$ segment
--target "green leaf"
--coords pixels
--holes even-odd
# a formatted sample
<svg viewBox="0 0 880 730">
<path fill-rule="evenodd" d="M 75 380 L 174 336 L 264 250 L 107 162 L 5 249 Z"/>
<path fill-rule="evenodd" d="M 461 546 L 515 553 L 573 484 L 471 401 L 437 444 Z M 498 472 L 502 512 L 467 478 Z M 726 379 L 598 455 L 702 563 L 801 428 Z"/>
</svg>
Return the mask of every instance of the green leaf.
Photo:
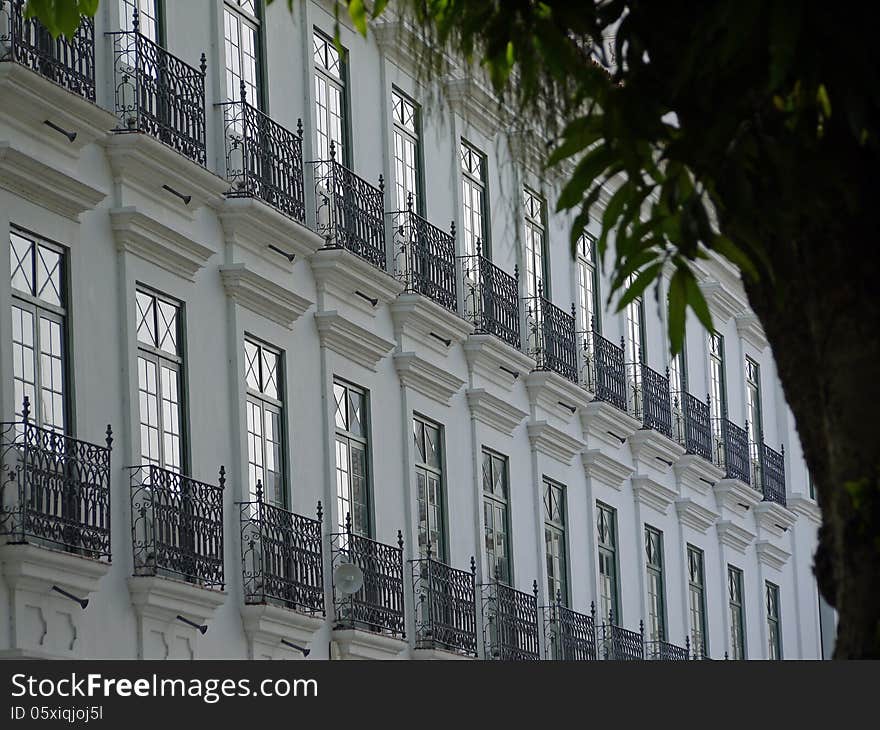
<svg viewBox="0 0 880 730">
<path fill-rule="evenodd" d="M 727 259 L 741 270 L 743 274 L 755 280 L 759 277 L 757 269 L 748 254 L 740 248 L 725 236 L 719 234 L 712 239 L 709 247 Z"/>
<path fill-rule="evenodd" d="M 619 312 L 643 293 L 646 288 L 654 281 L 656 280 L 663 265 L 663 261 L 661 260 L 642 270 L 620 299 L 616 311 Z"/>
<path fill-rule="evenodd" d="M 685 331 L 685 317 L 686 287 L 685 280 L 687 272 L 683 269 L 677 269 L 671 278 L 669 290 L 668 332 L 671 353 L 674 357 L 682 351 Z"/>
<path fill-rule="evenodd" d="M 349 0 L 348 9 L 349 15 L 355 28 L 360 32 L 362 36 L 366 36 L 367 32 L 367 24 L 366 9 L 363 0 Z"/>
<path fill-rule="evenodd" d="M 580 202 L 586 189 L 596 180 L 612 159 L 612 151 L 605 145 L 601 145 L 589 152 L 577 166 L 570 179 L 561 192 L 556 207 L 557 212 L 572 208 Z"/>
<path fill-rule="evenodd" d="M 374 6 L 371 14 L 372 18 L 376 18 L 383 13 L 385 9 L 388 4 L 388 0 L 377 0 Z"/>
</svg>

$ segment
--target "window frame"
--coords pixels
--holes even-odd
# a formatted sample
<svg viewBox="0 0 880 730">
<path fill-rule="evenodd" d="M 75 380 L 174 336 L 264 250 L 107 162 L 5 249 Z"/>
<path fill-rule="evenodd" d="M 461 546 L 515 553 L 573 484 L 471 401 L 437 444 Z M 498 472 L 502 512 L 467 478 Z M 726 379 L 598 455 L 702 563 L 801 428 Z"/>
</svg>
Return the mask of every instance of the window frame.
<svg viewBox="0 0 880 730">
<path fill-rule="evenodd" d="M 413 433 L 414 437 L 416 424 L 420 425 L 422 429 L 422 438 L 424 438 L 425 428 L 432 428 L 437 429 L 437 447 L 439 468 L 420 461 L 417 447 L 414 461 L 414 467 L 416 475 L 416 504 L 420 509 L 420 500 L 418 479 L 420 471 L 425 474 L 425 482 L 427 491 L 429 474 L 437 477 L 439 493 L 439 502 L 436 506 L 439 516 L 440 524 L 435 528 L 440 540 L 440 545 L 431 544 L 431 558 L 445 564 L 449 559 L 448 536 L 447 501 L 446 486 L 445 433 L 443 425 L 436 422 L 414 411 L 412 417 Z M 421 519 L 419 518 L 416 526 L 417 542 L 416 547 L 420 557 L 428 557 L 422 553 L 421 532 Z M 428 520 L 428 536 L 431 532 L 431 526 Z"/>
<path fill-rule="evenodd" d="M 555 603 L 557 599 L 557 591 L 551 583 L 556 584 L 564 606 L 569 606 L 571 601 L 570 564 L 568 552 L 568 540 L 567 521 L 568 515 L 566 486 L 546 476 L 542 476 L 542 503 L 544 514 L 544 535 L 545 557 L 547 564 L 547 575 L 548 603 Z M 551 579 L 550 571 L 551 557 L 548 551 L 550 535 L 554 535 L 560 548 L 559 559 L 561 576 L 555 576 Z M 556 502 L 559 506 L 560 520 L 555 519 L 548 507 L 550 492 L 557 494 Z"/>
<path fill-rule="evenodd" d="M 551 302 L 551 288 L 550 265 L 548 251 L 547 213 L 547 199 L 529 186 L 523 186 L 523 221 L 525 236 L 525 263 L 524 270 L 526 282 L 526 294 L 529 298 L 538 296 L 539 284 L 545 299 Z M 538 255 L 532 245 L 533 237 L 530 233 L 539 233 L 541 248 Z M 539 279 L 537 270 L 534 273 L 534 282 L 530 272 L 530 267 L 536 268 L 534 258 L 539 255 L 540 259 L 541 270 Z M 539 215 L 534 215 L 531 211 L 531 201 L 536 201 L 539 207 Z"/>
<path fill-rule="evenodd" d="M 166 43 L 165 22 L 166 9 L 164 0 L 146 0 L 153 5 L 153 16 L 147 15 L 155 27 L 156 34 L 154 38 L 143 32 L 144 26 L 143 18 L 144 12 L 141 6 L 145 0 L 118 0 L 117 7 L 119 29 L 124 32 L 132 30 L 133 10 L 137 2 L 139 25 L 139 30 L 143 36 L 151 40 L 159 46 L 164 48 Z M 122 12 L 125 5 L 131 9 L 126 13 Z"/>
<path fill-rule="evenodd" d="M 596 253 L 597 239 L 590 234 L 583 232 L 578 241 L 578 250 L 576 268 L 578 299 L 578 314 L 580 321 L 578 325 L 582 328 L 582 332 L 587 333 L 591 332 L 591 323 L 595 325 L 595 331 L 601 335 L 601 302 L 599 269 Z M 589 306 L 586 301 L 587 295 L 585 284 L 588 278 L 590 282 L 591 294 Z"/>
<path fill-rule="evenodd" d="M 395 196 L 398 210 L 407 210 L 407 194 L 411 192 L 415 201 L 413 209 L 415 213 L 424 218 L 426 209 L 425 190 L 425 171 L 423 141 L 422 116 L 421 106 L 410 96 L 393 84 L 391 90 L 392 145 L 391 160 L 394 173 Z M 397 165 L 398 161 L 396 139 L 399 134 L 404 141 L 410 141 L 413 145 L 415 164 L 413 172 L 415 190 L 409 191 L 406 184 L 401 184 L 398 175 Z M 404 123 L 397 118 L 395 96 L 399 98 L 403 104 L 409 104 L 413 110 L 413 130 L 407 129 Z M 400 160 L 402 166 L 406 166 L 405 160 Z M 399 199 L 402 190 L 403 200 Z"/>
<path fill-rule="evenodd" d="M 703 550 L 691 544 L 687 544 L 688 596 L 688 604 L 689 624 L 692 649 L 695 653 L 698 649 L 703 656 L 709 657 L 709 642 L 706 601 L 705 576 L 705 554 Z M 698 602 L 700 623 L 699 632 L 699 644 L 695 634 L 693 602 L 695 594 Z M 692 556 L 698 559 L 700 578 L 698 582 L 693 579 Z"/>
<path fill-rule="evenodd" d="M 340 135 L 342 139 L 336 142 L 335 159 L 349 169 L 353 169 L 353 157 L 351 127 L 351 108 L 349 91 L 349 49 L 343 48 L 339 58 L 340 77 L 335 77 L 326 65 L 320 66 L 315 59 L 315 41 L 320 40 L 324 47 L 336 49 L 332 37 L 316 26 L 312 26 L 311 65 L 314 84 L 320 78 L 329 86 L 338 88 L 340 96 Z M 325 158 L 320 149 L 320 127 L 317 122 L 319 115 L 317 91 L 313 85 L 312 91 L 315 95 L 313 109 L 315 116 L 315 157 L 325 160 L 329 160 L 329 150 Z M 328 149 L 333 136 L 329 134 L 329 117 L 324 120 L 328 125 L 328 136 L 327 145 Z M 338 147 L 342 144 L 342 154 L 340 155 Z M 327 109 L 329 115 L 329 105 Z"/>
<path fill-rule="evenodd" d="M 492 248 L 489 203 L 488 172 L 488 156 L 462 136 L 459 141 L 458 155 L 459 169 L 462 179 L 462 215 L 463 219 L 462 234 L 462 254 L 467 256 L 476 255 L 476 241 L 479 240 L 481 253 L 487 260 L 491 260 Z M 472 222 L 473 215 L 469 213 L 472 209 L 465 195 L 466 186 L 470 186 L 479 190 L 480 210 L 480 235 L 474 235 L 474 246 L 472 251 L 468 249 L 467 238 L 469 227 Z M 464 155 L 466 149 L 470 160 L 471 156 L 479 160 L 480 180 L 470 170 L 470 164 L 466 167 L 464 163 Z"/>
<path fill-rule="evenodd" d="M 599 561 L 597 574 L 599 578 L 599 600 L 600 622 L 604 623 L 608 618 L 608 614 L 604 611 L 603 602 L 606 598 L 603 592 L 602 556 L 604 555 L 614 571 L 612 590 L 613 595 L 609 599 L 611 604 L 610 609 L 613 622 L 617 625 L 622 625 L 622 609 L 619 562 L 618 525 L 616 508 L 597 500 L 596 504 L 597 510 L 597 554 Z M 602 514 L 606 514 L 610 518 L 609 522 L 612 539 L 612 543 L 603 543 L 602 539 L 599 519 Z"/>
<path fill-rule="evenodd" d="M 481 450 L 483 461 L 481 466 L 483 518 L 483 549 L 487 571 L 487 580 L 493 583 L 496 579 L 496 571 L 489 561 L 490 556 L 486 544 L 486 539 L 489 527 L 485 524 L 485 514 L 486 506 L 490 505 L 493 510 L 493 533 L 495 509 L 500 507 L 503 513 L 504 531 L 504 545 L 506 564 L 506 574 L 497 578 L 499 582 L 510 586 L 514 586 L 514 572 L 512 546 L 510 504 L 510 472 L 509 457 L 484 446 Z M 504 497 L 498 497 L 492 489 L 487 492 L 485 464 L 488 457 L 490 461 L 490 482 L 494 484 L 494 464 L 500 461 L 503 465 L 503 477 L 502 481 L 505 491 Z"/>
<path fill-rule="evenodd" d="M 252 30 L 255 45 L 254 52 L 254 87 L 256 91 L 256 100 L 249 91 L 246 97 L 247 103 L 265 113 L 268 108 L 268 99 L 265 90 L 266 73 L 265 52 L 265 9 L 261 0 L 254 0 L 255 15 L 242 7 L 239 0 L 222 0 L 222 21 L 223 65 L 224 85 L 227 85 L 227 77 L 230 72 L 227 54 L 226 19 L 227 12 L 237 20 L 239 31 L 239 43 L 238 48 L 240 69 L 238 86 L 231 90 L 227 87 L 227 101 L 234 102 L 240 101 L 240 82 L 243 77 L 241 73 L 243 69 L 242 28 L 245 24 Z"/>
<path fill-rule="evenodd" d="M 765 579 L 765 602 L 768 636 L 768 660 L 783 660 L 783 648 L 781 612 L 779 585 Z M 775 616 L 772 610 L 775 606 Z M 771 595 L 774 600 L 771 602 Z"/>
<path fill-rule="evenodd" d="M 667 641 L 668 632 L 667 617 L 666 613 L 667 609 L 666 601 L 663 532 L 645 523 L 644 528 L 646 570 L 648 585 L 647 595 L 648 599 L 648 633 L 651 641 Z M 651 581 L 652 577 L 656 579 L 659 588 L 657 596 L 656 616 L 657 622 L 657 635 L 653 634 L 652 615 L 654 608 L 651 598 Z M 656 538 L 656 543 L 658 550 L 659 562 L 651 563 L 650 541 L 652 537 Z"/>
<path fill-rule="evenodd" d="M 334 459 L 335 497 L 338 512 L 337 519 L 341 532 L 345 532 L 346 516 L 339 510 L 340 504 L 344 500 L 340 497 L 338 479 L 340 470 L 338 461 L 336 461 L 337 445 L 344 440 L 347 448 L 348 458 L 347 468 L 349 497 L 347 499 L 350 509 L 352 504 L 351 491 L 351 443 L 357 443 L 363 447 L 364 457 L 364 466 L 363 473 L 365 497 L 364 514 L 367 524 L 362 531 L 355 523 L 355 515 L 352 515 L 352 533 L 373 539 L 375 527 L 373 495 L 372 460 L 372 437 L 370 416 L 371 410 L 371 402 L 369 390 L 342 378 L 333 377 L 333 386 Z M 351 421 L 347 414 L 350 403 L 348 395 L 349 391 L 357 393 L 363 398 L 363 414 L 361 419 L 363 436 L 348 430 Z M 344 430 L 336 424 L 336 412 L 337 408 L 336 389 L 337 385 L 346 389 L 346 416 L 348 421 Z"/>
<path fill-rule="evenodd" d="M 731 647 L 731 659 L 747 659 L 746 627 L 745 618 L 744 575 L 742 569 L 728 564 L 727 576 L 728 580 L 728 616 L 730 623 L 730 631 L 729 636 Z M 737 637 L 734 631 L 734 620 L 738 629 L 739 643 L 735 642 Z M 734 585 L 736 585 L 738 594 L 738 601 L 733 594 Z"/>
</svg>

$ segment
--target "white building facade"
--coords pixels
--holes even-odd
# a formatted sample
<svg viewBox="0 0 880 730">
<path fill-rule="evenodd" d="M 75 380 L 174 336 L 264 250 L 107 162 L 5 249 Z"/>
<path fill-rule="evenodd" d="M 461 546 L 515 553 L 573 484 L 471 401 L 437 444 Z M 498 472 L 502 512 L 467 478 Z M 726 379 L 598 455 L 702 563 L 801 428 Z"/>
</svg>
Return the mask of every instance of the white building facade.
<svg viewBox="0 0 880 730">
<path fill-rule="evenodd" d="M 767 342 L 732 267 L 717 258 L 698 265 L 716 332 L 688 320 L 685 354 L 670 362 L 664 311 L 651 292 L 618 315 L 605 306 L 609 284 L 585 236 L 575 260 L 569 253 L 569 217 L 553 213 L 560 180 L 543 175 L 509 140 L 505 114 L 478 81 L 451 73 L 429 95 L 400 26 L 386 21 L 363 39 L 341 19 L 342 56 L 334 45 L 332 3 L 235 0 L 105 0 L 73 41 L 53 41 L 22 15 L 22 2 L 5 0 L 0 5 L 0 231 L 10 253 L 0 257 L 0 411 L 2 422 L 0 543 L 0 656 L 11 658 L 276 658 L 426 658 L 535 659 L 820 658 L 833 628 L 819 601 L 811 566 L 820 516 Z"/>
</svg>

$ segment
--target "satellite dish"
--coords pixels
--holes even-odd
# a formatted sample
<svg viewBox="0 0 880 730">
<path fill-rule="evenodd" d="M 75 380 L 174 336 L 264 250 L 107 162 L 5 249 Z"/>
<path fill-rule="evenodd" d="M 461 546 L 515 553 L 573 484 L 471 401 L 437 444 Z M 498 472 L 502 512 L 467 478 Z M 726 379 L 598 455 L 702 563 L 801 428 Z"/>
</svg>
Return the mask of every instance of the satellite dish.
<svg viewBox="0 0 880 730">
<path fill-rule="evenodd" d="M 333 576 L 334 584 L 340 592 L 346 595 L 351 595 L 358 592 L 363 585 L 364 581 L 363 571 L 356 564 L 347 562 L 339 565 L 335 568 Z"/>
</svg>

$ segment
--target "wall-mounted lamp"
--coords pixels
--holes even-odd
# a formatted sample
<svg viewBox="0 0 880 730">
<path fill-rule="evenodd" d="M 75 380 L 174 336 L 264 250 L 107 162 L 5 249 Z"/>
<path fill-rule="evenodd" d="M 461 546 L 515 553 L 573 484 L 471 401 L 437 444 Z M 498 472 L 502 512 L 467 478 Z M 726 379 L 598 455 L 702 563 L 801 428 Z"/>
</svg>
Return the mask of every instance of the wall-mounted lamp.
<svg viewBox="0 0 880 730">
<path fill-rule="evenodd" d="M 288 641 L 284 639 L 281 639 L 281 643 L 288 647 L 292 648 L 301 652 L 304 657 L 307 657 L 310 653 L 310 649 L 303 647 Z"/>
<path fill-rule="evenodd" d="M 378 303 L 378 298 L 371 297 L 363 293 L 356 289 L 355 294 L 357 295 L 369 302 L 370 302 L 373 307 L 376 307 Z"/>
<path fill-rule="evenodd" d="M 498 368 L 512 376 L 516 380 L 519 376 L 519 372 L 512 370 L 502 365 Z"/>
<path fill-rule="evenodd" d="M 608 430 L 607 433 L 613 437 L 619 440 L 621 444 L 625 443 L 626 439 L 615 433 Z"/>
<path fill-rule="evenodd" d="M 271 244 L 267 246 L 271 250 L 287 258 L 290 263 L 293 263 L 296 257 L 296 253 L 288 253 L 275 246 Z"/>
<path fill-rule="evenodd" d="M 191 195 L 185 195 L 179 192 L 168 185 L 163 183 L 163 189 L 164 189 L 181 199 L 185 205 L 189 205 L 191 199 Z"/>
<path fill-rule="evenodd" d="M 207 631 L 209 626 L 198 624 L 180 615 L 176 615 L 176 619 L 198 630 L 203 636 Z"/>
<path fill-rule="evenodd" d="M 77 137 L 77 133 L 68 131 L 47 119 L 48 120 L 44 120 L 44 124 L 54 130 L 62 134 L 67 137 L 70 142 L 73 143 Z"/>
<path fill-rule="evenodd" d="M 57 586 L 58 585 L 53 585 L 52 590 L 58 593 L 71 600 L 76 602 L 80 605 L 83 610 L 87 607 L 89 603 L 89 599 L 82 599 Z"/>
<path fill-rule="evenodd" d="M 568 410 L 573 414 L 576 412 L 576 406 L 571 405 L 565 403 L 561 401 L 558 401 L 558 405 L 559 405 Z"/>
<path fill-rule="evenodd" d="M 444 343 L 447 348 L 451 345 L 451 339 L 443 337 L 433 332 L 428 333 L 440 342 Z"/>
</svg>

